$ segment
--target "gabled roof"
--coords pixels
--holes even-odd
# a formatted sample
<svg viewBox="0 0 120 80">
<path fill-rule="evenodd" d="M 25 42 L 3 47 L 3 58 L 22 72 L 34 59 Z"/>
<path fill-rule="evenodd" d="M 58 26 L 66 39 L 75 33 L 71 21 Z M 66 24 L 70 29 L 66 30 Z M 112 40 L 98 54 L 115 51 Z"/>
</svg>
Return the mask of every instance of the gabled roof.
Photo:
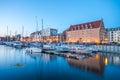
<svg viewBox="0 0 120 80">
<path fill-rule="evenodd" d="M 89 29 L 93 28 L 91 29 L 95 28 L 99 28 L 102 21 L 103 20 L 96 20 L 98 21 L 89 22 L 80 24 L 72 25 L 69 27 L 68 31 L 77 30 Z"/>
</svg>

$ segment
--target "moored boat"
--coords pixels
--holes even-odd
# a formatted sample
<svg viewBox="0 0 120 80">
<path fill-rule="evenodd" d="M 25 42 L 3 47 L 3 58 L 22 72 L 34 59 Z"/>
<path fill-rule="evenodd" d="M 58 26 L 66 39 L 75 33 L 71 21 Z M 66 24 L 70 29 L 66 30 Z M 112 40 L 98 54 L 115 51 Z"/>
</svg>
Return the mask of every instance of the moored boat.
<svg viewBox="0 0 120 80">
<path fill-rule="evenodd" d="M 42 49 L 40 48 L 34 47 L 30 47 L 32 48 L 26 48 L 26 53 L 41 53 L 42 51 Z"/>
<path fill-rule="evenodd" d="M 56 52 L 69 52 L 70 50 L 70 48 L 69 47 L 65 45 L 60 45 L 62 46 L 56 46 L 55 49 Z"/>
<path fill-rule="evenodd" d="M 17 41 L 16 40 L 13 44 L 13 47 L 18 48 L 22 48 L 23 46 L 23 44 L 21 42 Z"/>
<path fill-rule="evenodd" d="M 44 53 L 48 53 L 49 51 L 49 53 L 54 51 L 55 50 L 55 46 L 54 46 L 50 44 L 44 44 L 42 48 L 42 52 Z"/>
<path fill-rule="evenodd" d="M 70 52 L 79 53 L 92 53 L 92 49 L 91 51 L 89 48 L 82 45 L 78 46 L 75 46 L 71 47 Z"/>
</svg>

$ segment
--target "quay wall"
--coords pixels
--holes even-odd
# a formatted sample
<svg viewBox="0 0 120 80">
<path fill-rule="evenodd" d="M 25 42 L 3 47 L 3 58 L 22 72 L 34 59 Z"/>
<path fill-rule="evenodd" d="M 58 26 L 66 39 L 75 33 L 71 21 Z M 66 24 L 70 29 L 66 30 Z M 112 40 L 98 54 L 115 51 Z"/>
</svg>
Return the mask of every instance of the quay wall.
<svg viewBox="0 0 120 80">
<path fill-rule="evenodd" d="M 93 48 L 99 51 L 104 52 L 116 53 L 120 53 L 120 46 L 116 45 L 92 45 Z"/>
</svg>

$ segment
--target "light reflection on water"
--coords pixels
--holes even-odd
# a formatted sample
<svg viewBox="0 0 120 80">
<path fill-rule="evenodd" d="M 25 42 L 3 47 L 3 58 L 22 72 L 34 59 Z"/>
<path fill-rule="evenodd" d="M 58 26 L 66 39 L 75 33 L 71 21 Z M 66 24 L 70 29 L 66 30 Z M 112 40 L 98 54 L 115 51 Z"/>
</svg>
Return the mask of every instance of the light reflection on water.
<svg viewBox="0 0 120 80">
<path fill-rule="evenodd" d="M 90 57 L 83 59 L 77 60 L 68 58 L 64 58 L 59 56 L 46 54 L 41 53 L 39 54 L 27 54 L 25 53 L 25 49 L 17 49 L 10 47 L 4 46 L 0 46 L 0 79 L 3 80 L 47 80 L 86 80 L 101 80 L 118 79 L 118 78 L 120 79 L 119 75 L 120 73 L 120 55 L 116 54 L 104 53 L 100 53 Z M 6 76 L 7 74 L 7 78 Z"/>
</svg>

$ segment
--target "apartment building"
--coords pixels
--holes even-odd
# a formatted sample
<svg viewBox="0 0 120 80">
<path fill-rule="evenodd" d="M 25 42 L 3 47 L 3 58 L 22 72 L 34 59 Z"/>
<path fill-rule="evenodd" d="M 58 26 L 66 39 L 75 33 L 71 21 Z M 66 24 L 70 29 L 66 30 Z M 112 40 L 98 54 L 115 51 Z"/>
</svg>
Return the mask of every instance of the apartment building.
<svg viewBox="0 0 120 80">
<path fill-rule="evenodd" d="M 116 42 L 120 43 L 120 27 L 116 27 L 118 28 L 110 28 L 106 29 L 108 38 L 109 40 L 109 42 Z"/>
</svg>

